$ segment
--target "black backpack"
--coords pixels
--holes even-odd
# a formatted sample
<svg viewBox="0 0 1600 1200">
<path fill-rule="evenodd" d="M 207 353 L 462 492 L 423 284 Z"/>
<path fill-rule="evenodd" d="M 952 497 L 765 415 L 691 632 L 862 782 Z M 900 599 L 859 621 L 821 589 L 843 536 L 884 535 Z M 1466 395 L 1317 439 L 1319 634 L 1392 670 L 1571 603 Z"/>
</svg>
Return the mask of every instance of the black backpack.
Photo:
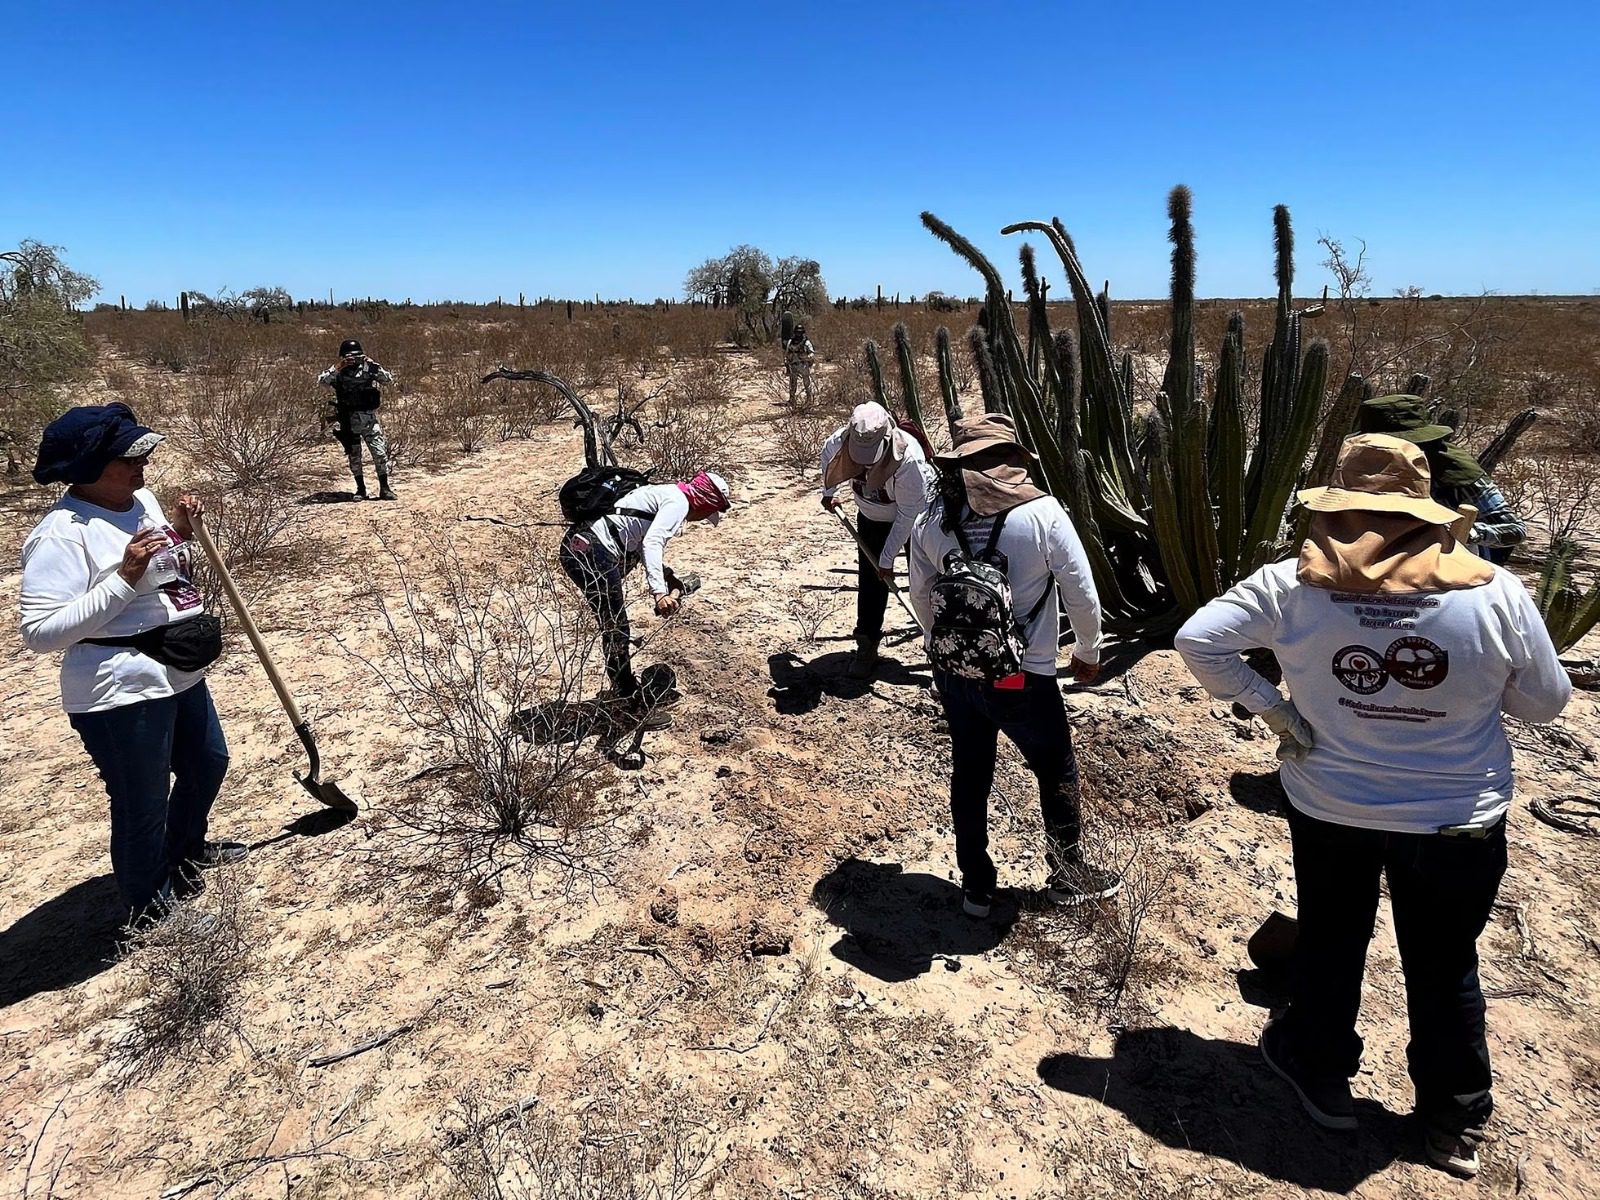
<svg viewBox="0 0 1600 1200">
<path fill-rule="evenodd" d="M 974 556 L 959 517 L 953 529 L 959 546 L 947 553 L 931 588 L 933 620 L 929 641 L 931 662 L 940 672 L 991 683 L 1021 671 L 1026 646 L 1024 632 L 1054 594 L 1055 582 L 1052 577 L 1038 601 L 1021 621 L 1017 621 L 1004 555 L 995 550 L 1009 511 L 998 514 L 983 551 Z"/>
<path fill-rule="evenodd" d="M 573 524 L 585 524 L 617 512 L 618 502 L 626 495 L 650 482 L 648 474 L 631 468 L 615 466 L 586 466 L 562 486 L 559 493 L 559 504 L 564 517 Z"/>
</svg>

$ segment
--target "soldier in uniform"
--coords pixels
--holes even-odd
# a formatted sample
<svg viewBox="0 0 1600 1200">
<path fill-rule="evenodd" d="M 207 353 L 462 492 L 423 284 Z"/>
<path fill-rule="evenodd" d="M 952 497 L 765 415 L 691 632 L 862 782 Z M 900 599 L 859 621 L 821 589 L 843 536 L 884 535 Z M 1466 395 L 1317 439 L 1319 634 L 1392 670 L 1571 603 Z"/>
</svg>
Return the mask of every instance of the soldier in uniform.
<svg viewBox="0 0 1600 1200">
<path fill-rule="evenodd" d="M 335 435 L 345 449 L 356 487 L 355 500 L 369 500 L 364 476 L 361 446 L 364 441 L 371 454 L 379 483 L 378 499 L 397 500 L 389 484 L 388 447 L 376 413 L 381 403 L 380 385 L 393 383 L 392 374 L 366 356 L 359 341 L 347 338 L 340 346 L 340 361 L 319 375 L 318 382 L 334 389 L 330 415 L 335 422 Z"/>
<path fill-rule="evenodd" d="M 803 382 L 807 405 L 811 404 L 813 400 L 811 373 L 815 350 L 807 335 L 805 324 L 796 324 L 784 346 L 785 364 L 789 388 L 789 402 L 792 407 L 796 402 L 798 386 Z"/>
</svg>

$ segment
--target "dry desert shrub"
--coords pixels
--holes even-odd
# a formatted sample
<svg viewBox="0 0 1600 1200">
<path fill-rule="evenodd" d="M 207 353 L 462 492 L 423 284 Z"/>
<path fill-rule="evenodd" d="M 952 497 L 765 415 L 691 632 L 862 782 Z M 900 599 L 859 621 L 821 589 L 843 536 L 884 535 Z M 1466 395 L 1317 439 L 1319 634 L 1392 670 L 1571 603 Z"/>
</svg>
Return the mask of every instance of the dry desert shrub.
<svg viewBox="0 0 1600 1200">
<path fill-rule="evenodd" d="M 1572 454 L 1542 454 L 1517 460 L 1520 471 L 1526 471 L 1524 480 L 1515 485 L 1531 511 L 1543 525 L 1552 544 L 1573 541 L 1592 518 L 1596 502 L 1600 497 L 1600 463 L 1589 457 Z"/>
<path fill-rule="evenodd" d="M 699 470 L 726 468 L 731 421 L 727 401 L 728 373 L 726 364 L 718 360 L 693 365 L 656 396 L 651 406 L 653 418 L 645 440 L 650 469 L 657 479 L 688 479 Z"/>
<path fill-rule="evenodd" d="M 314 415 L 319 409 L 308 399 L 305 373 L 293 364 L 250 353 L 234 368 L 198 374 L 189 390 L 179 420 L 185 446 L 199 468 L 229 486 L 251 486 L 280 479 L 290 471 L 303 450 L 314 438 Z"/>
<path fill-rule="evenodd" d="M 449 372 L 435 383 L 437 405 L 453 447 L 465 455 L 475 453 L 483 447 L 498 422 L 484 386 L 480 383 L 481 373 L 475 368 L 464 368 Z"/>
<path fill-rule="evenodd" d="M 821 628 L 839 605 L 837 601 L 815 592 L 799 592 L 789 603 L 789 612 L 799 628 L 802 644 L 808 646 L 816 644 Z"/>
<path fill-rule="evenodd" d="M 715 1157 L 718 1142 L 710 1122 L 677 1090 L 660 1080 L 644 1084 L 612 1080 L 586 1089 L 591 1098 L 573 1114 L 556 1113 L 543 1104 L 513 1104 L 496 1111 L 472 1095 L 460 1101 L 459 1127 L 449 1134 L 443 1161 L 461 1200 L 684 1200 L 708 1194 L 719 1172 Z"/>
<path fill-rule="evenodd" d="M 819 467 L 821 445 L 836 428 L 836 422 L 827 417 L 812 413 L 796 413 L 790 412 L 781 417 L 773 427 L 773 440 L 779 462 L 798 470 L 807 470 Z"/>
<path fill-rule="evenodd" d="M 1123 883 L 1116 897 L 1065 908 L 1052 906 L 1024 913 L 1009 949 L 1023 971 L 1094 1010 L 1106 1012 L 1118 1009 L 1131 990 L 1158 979 L 1163 959 L 1148 948 L 1148 921 L 1172 895 L 1177 872 L 1172 859 L 1147 832 L 1116 822 L 1086 823 L 1083 847 L 1086 860 L 1115 873 Z"/>
<path fill-rule="evenodd" d="M 169 1062 L 219 1057 L 239 1034 L 237 1015 L 239 987 L 250 966 L 251 944 L 243 903 L 243 886 L 235 871 L 210 872 L 204 899 L 179 903 L 163 921 L 129 933 L 123 952 L 124 965 L 133 993 L 143 1000 L 130 1016 L 131 1027 L 109 1050 L 124 1085 L 146 1077 Z"/>
<path fill-rule="evenodd" d="M 247 602 L 253 603 L 265 593 L 283 572 L 293 567 L 300 553 L 310 552 L 303 541 L 284 542 L 284 537 L 297 523 L 296 507 L 284 491 L 269 484 L 229 490 L 204 485 L 199 490 L 206 500 L 206 526 L 224 562 Z M 229 633 L 234 617 L 212 563 L 202 551 L 195 551 L 193 581 L 202 595 L 207 610 L 220 618 Z"/>
<path fill-rule="evenodd" d="M 448 534 L 420 566 L 416 553 L 380 536 L 398 584 L 398 599 L 372 591 L 382 625 L 383 651 L 375 658 L 357 654 L 394 697 L 405 720 L 427 737 L 440 762 L 418 774 L 418 803 L 394 815 L 436 853 L 443 870 L 482 884 L 531 859 L 555 862 L 571 873 L 603 874 L 615 848 L 618 811 L 610 789 L 612 769 L 601 750 L 582 736 L 598 728 L 598 708 L 581 700 L 603 675 L 593 619 L 555 562 L 554 548 L 529 535 L 511 534 L 492 556 L 473 558 Z"/>
</svg>

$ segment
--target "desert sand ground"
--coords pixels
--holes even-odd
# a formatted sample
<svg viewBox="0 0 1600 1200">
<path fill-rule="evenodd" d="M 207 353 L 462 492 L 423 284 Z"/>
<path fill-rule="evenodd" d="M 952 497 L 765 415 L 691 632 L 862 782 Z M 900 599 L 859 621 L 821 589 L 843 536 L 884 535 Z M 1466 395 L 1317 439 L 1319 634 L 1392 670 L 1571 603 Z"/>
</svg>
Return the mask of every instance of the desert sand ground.
<svg viewBox="0 0 1600 1200">
<path fill-rule="evenodd" d="M 1094 688 L 1065 685 L 1085 776 L 1086 810 L 1111 854 L 1137 853 L 1139 893 L 1150 903 L 1126 991 L 1112 999 L 1106 973 L 1128 913 L 1051 913 L 1033 897 L 1043 875 L 1032 781 L 1005 749 L 992 819 L 1005 896 L 988 922 L 960 914 L 945 799 L 949 752 L 920 646 L 892 603 L 885 669 L 868 685 L 843 675 L 853 617 L 853 554 L 804 471 L 774 464 L 770 393 L 750 385 L 735 408 L 736 509 L 718 530 L 694 526 L 673 542 L 668 559 L 706 585 L 669 624 L 634 610 L 642 661 L 673 664 L 686 697 L 673 728 L 646 736 L 644 766 L 595 779 L 620 812 L 601 873 L 572 873 L 546 858 L 517 861 L 490 886 L 466 886 L 406 824 L 443 753 L 412 728 L 364 659 L 382 658 L 382 624 L 370 592 L 400 596 L 388 545 L 418 574 L 446 542 L 472 565 L 522 552 L 530 535 L 552 554 L 558 529 L 517 530 L 464 517 L 554 518 L 553 491 L 579 461 L 578 435 L 558 423 L 430 472 L 398 472 L 399 505 L 304 504 L 291 536 L 303 553 L 255 587 L 260 624 L 317 727 L 329 769 L 364 805 L 353 823 L 330 822 L 291 778 L 301 754 L 248 647 L 238 643 L 211 676 L 234 761 L 212 828 L 255 847 L 198 905 L 233 897 L 250 952 L 229 1016 L 174 1061 L 134 1073 L 118 1053 L 145 998 L 136 959 L 117 958 L 104 795 L 57 702 L 56 661 L 23 651 L 12 620 L 0 621 L 0 1074 L 5 1188 L 22 1197 L 472 1195 L 826 1197 L 1595 1196 L 1600 935 L 1595 844 L 1531 819 L 1531 800 L 1593 791 L 1600 716 L 1584 692 L 1552 730 L 1514 729 L 1522 790 L 1512 815 L 1513 861 L 1483 951 L 1498 1108 L 1482 1176 L 1460 1184 L 1423 1165 L 1409 1124 L 1403 993 L 1385 908 L 1368 961 L 1358 1135 L 1320 1133 L 1254 1048 L 1273 993 L 1249 968 L 1244 942 L 1268 910 L 1293 911 L 1293 880 L 1270 739 L 1203 695 L 1171 651 L 1122 647 Z M 295 488 L 303 496 L 348 486 L 336 446 L 309 454 Z M 405 1027 L 385 1045 L 322 1067 L 309 1061 Z M 650 1160 L 659 1190 L 607 1185 Z M 16 611 L 16 567 L 0 576 L 0 612 Z"/>
</svg>

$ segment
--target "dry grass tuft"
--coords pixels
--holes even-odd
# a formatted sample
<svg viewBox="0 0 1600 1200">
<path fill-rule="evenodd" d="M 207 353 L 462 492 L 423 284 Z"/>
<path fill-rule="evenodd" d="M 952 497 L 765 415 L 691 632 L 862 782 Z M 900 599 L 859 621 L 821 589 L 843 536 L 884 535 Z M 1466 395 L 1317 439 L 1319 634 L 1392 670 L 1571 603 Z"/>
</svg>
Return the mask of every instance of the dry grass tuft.
<svg viewBox="0 0 1600 1200">
<path fill-rule="evenodd" d="M 587 1087 L 588 1100 L 574 1113 L 562 1116 L 541 1103 L 518 1102 L 498 1108 L 485 1105 L 479 1096 L 461 1099 L 457 1128 L 448 1134 L 444 1163 L 462 1200 L 527 1200 L 559 1197 L 574 1200 L 683 1200 L 708 1193 L 719 1172 L 715 1158 L 718 1142 L 706 1116 L 692 1106 L 681 1091 L 662 1079 L 639 1081 L 602 1080 Z"/>
<path fill-rule="evenodd" d="M 130 933 L 123 950 L 124 968 L 132 981 L 132 992 L 144 1001 L 132 1014 L 130 1030 L 111 1046 L 110 1055 L 124 1086 L 145 1078 L 171 1062 L 220 1057 L 240 1034 L 237 1018 L 239 987 L 250 966 L 251 952 L 243 901 L 243 885 L 237 870 L 209 872 L 204 897 L 179 904 L 164 921 Z"/>
</svg>

